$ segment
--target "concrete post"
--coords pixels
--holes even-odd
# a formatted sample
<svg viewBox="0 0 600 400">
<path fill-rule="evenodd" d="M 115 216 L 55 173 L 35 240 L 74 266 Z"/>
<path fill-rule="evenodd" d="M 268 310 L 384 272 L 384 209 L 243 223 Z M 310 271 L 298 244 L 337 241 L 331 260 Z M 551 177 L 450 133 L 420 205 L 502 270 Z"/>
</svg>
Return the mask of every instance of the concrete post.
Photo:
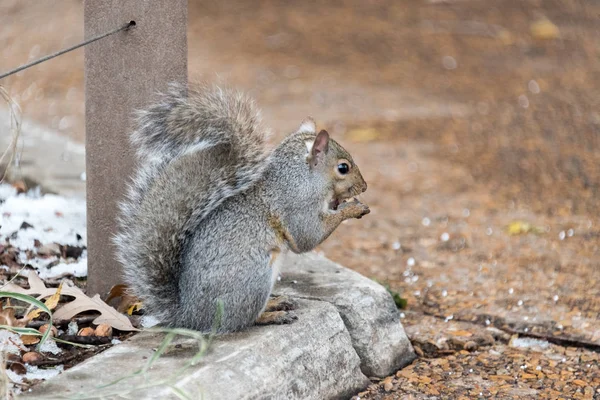
<svg viewBox="0 0 600 400">
<path fill-rule="evenodd" d="M 116 34 L 85 47 L 86 141 L 88 258 L 88 295 L 99 293 L 104 296 L 113 285 L 121 282 L 121 267 L 116 261 L 111 239 L 116 229 L 115 221 L 118 210 L 118 201 L 123 197 L 128 179 L 134 164 L 128 138 L 132 125 L 132 112 L 145 106 L 152 95 L 159 90 L 164 90 L 170 81 L 187 82 L 187 0 L 86 0 L 84 7 L 85 33 L 86 38 L 112 30 L 134 20 L 136 24 L 134 29 Z"/>
</svg>

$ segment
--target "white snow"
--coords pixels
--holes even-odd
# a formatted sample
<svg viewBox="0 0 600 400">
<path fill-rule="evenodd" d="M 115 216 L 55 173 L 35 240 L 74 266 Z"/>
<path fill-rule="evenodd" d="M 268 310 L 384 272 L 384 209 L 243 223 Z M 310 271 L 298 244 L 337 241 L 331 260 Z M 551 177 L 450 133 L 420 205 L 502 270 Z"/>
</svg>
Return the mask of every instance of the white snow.
<svg viewBox="0 0 600 400">
<path fill-rule="evenodd" d="M 521 338 L 516 338 L 510 341 L 510 347 L 524 348 L 543 349 L 549 347 L 550 343 L 544 340 L 537 339 L 525 337 Z"/>
<path fill-rule="evenodd" d="M 48 339 L 40 346 L 40 352 L 45 353 L 52 353 L 50 354 L 56 355 L 62 352 L 62 349 L 59 348 L 54 340 Z"/>
<path fill-rule="evenodd" d="M 21 352 L 19 347 L 25 348 L 18 334 L 2 329 L 4 330 L 0 330 L 0 353 L 10 353 L 20 355 Z"/>
<path fill-rule="evenodd" d="M 70 198 L 49 194 L 41 195 L 37 189 L 21 194 L 17 194 L 15 189 L 10 185 L 0 183 L 0 242 L 6 240 L 12 245 L 20 250 L 20 261 L 37 269 L 41 278 L 53 278 L 68 273 L 78 277 L 87 276 L 87 255 L 85 251 L 76 262 L 69 263 L 61 259 L 59 264 L 47 269 L 47 266 L 58 259 L 57 257 L 27 259 L 24 250 L 35 250 L 34 240 L 38 240 L 43 245 L 57 243 L 62 245 L 85 246 L 87 242 L 86 233 L 86 208 L 85 201 L 81 199 Z M 32 228 L 20 229 L 24 222 L 32 226 Z"/>
</svg>

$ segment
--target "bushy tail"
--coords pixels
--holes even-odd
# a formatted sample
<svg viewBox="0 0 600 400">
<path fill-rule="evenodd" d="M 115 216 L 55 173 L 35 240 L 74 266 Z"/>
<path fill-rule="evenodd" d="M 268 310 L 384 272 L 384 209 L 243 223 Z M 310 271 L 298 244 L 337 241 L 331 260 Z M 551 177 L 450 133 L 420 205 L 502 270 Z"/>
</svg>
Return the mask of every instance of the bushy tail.
<svg viewBox="0 0 600 400">
<path fill-rule="evenodd" d="M 138 126 L 131 139 L 138 156 L 138 169 L 131 184 L 127 198 L 121 205 L 120 231 L 115 238 L 118 258 L 123 265 L 126 282 L 143 302 L 145 310 L 169 326 L 177 312 L 181 251 L 190 232 L 197 228 L 203 219 L 227 198 L 248 189 L 261 177 L 266 165 L 266 129 L 262 127 L 260 113 L 252 101 L 241 93 L 208 86 L 192 89 L 175 85 L 161 97 L 161 101 L 139 113 Z"/>
</svg>

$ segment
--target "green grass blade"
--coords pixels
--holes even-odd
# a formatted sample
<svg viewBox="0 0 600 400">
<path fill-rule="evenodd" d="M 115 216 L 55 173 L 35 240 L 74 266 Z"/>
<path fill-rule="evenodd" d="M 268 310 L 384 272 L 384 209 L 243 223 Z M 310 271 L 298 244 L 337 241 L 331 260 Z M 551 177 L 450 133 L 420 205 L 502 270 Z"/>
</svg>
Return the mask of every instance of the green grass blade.
<svg viewBox="0 0 600 400">
<path fill-rule="evenodd" d="M 6 297 L 15 299 L 30 304 L 39 308 L 43 311 L 49 315 L 49 321 L 48 323 L 49 327 L 43 335 L 40 341 L 36 347 L 38 351 L 41 346 L 47 339 L 50 333 L 53 324 L 52 317 L 52 313 L 44 303 L 31 296 L 26 295 L 18 293 L 0 291 L 0 298 Z"/>
</svg>

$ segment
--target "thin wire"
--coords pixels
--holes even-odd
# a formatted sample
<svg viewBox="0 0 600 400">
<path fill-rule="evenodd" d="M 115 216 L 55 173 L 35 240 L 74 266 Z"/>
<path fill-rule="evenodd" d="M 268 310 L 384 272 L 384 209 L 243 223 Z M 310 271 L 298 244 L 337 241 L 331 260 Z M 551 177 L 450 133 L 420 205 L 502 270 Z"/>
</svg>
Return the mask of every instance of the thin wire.
<svg viewBox="0 0 600 400">
<path fill-rule="evenodd" d="M 124 30 L 127 30 L 136 25 L 135 21 L 131 21 L 123 26 L 114 30 L 97 36 L 89 39 L 81 43 L 46 56 L 27 64 L 21 66 L 17 68 L 10 71 L 4 73 L 0 75 L 0 79 L 2 79 L 26 69 L 61 55 L 74 50 L 91 43 Z"/>
</svg>

